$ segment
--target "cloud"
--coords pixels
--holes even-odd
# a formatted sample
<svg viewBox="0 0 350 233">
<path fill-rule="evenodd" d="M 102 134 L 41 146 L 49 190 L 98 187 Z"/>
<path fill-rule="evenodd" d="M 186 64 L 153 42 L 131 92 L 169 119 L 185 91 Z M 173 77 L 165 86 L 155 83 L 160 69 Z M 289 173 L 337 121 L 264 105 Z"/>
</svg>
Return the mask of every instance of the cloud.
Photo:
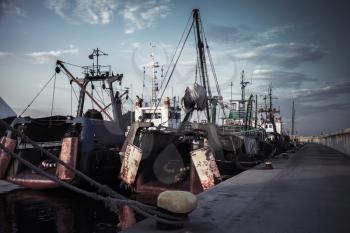
<svg viewBox="0 0 350 233">
<path fill-rule="evenodd" d="M 278 25 L 280 26 L 275 26 L 265 31 L 258 33 L 257 36 L 260 39 L 270 40 L 276 37 L 285 33 L 289 30 L 295 27 L 292 25 Z"/>
<path fill-rule="evenodd" d="M 3 52 L 0 51 L 0 61 L 8 58 L 14 57 L 14 54 L 13 53 Z"/>
<path fill-rule="evenodd" d="M 54 11 L 55 13 L 63 18 L 67 17 L 66 16 L 66 13 L 69 9 L 70 5 L 69 1 L 65 0 L 48 0 L 46 4 L 47 8 Z"/>
<path fill-rule="evenodd" d="M 321 59 L 325 56 L 326 52 L 322 50 L 317 46 L 313 44 L 308 44 L 296 43 L 293 42 L 289 43 L 271 43 L 263 45 L 257 46 L 249 51 L 246 52 L 236 53 L 231 57 L 237 61 L 246 60 L 255 62 L 261 64 L 267 64 L 278 65 L 287 68 L 295 68 L 303 63 L 308 62 L 312 62 L 317 61 Z"/>
<path fill-rule="evenodd" d="M 308 89 L 296 90 L 293 91 L 293 95 L 300 101 L 305 102 L 319 102 L 328 101 L 331 99 L 338 97 L 342 95 L 349 95 L 350 93 L 350 81 L 346 80 L 347 81 L 336 82 L 338 83 L 329 84 L 319 88 L 316 87 L 312 89 Z"/>
<path fill-rule="evenodd" d="M 300 103 L 297 107 L 298 107 L 298 111 L 304 115 L 309 115 L 318 114 L 323 112 L 340 111 L 345 111 L 349 112 L 350 107 L 350 103 L 344 103 L 346 104 L 338 103 L 326 104 L 322 105 L 308 104 L 304 104 Z"/>
<path fill-rule="evenodd" d="M 246 25 L 236 25 L 238 26 L 230 25 L 224 25 L 212 24 L 208 26 L 207 34 L 210 39 L 217 42 L 228 43 L 228 44 L 233 43 L 241 42 L 242 43 L 247 43 L 251 45 L 260 45 L 264 42 L 274 39 L 279 36 L 284 34 L 295 26 L 291 25 L 280 25 L 269 28 L 265 31 L 257 32 L 250 27 Z"/>
<path fill-rule="evenodd" d="M 255 37 L 249 32 L 249 28 L 248 28 L 244 26 L 237 26 L 217 25 L 209 25 L 208 30 L 208 37 L 214 41 L 219 42 L 227 43 L 236 42 L 246 42 L 250 41 Z"/>
<path fill-rule="evenodd" d="M 69 22 L 73 24 L 78 24 L 82 22 L 90 24 L 108 24 L 113 20 L 114 11 L 118 5 L 116 0 L 77 0 L 73 1 L 63 0 L 47 0 L 46 5 L 48 9 L 53 10 L 56 14 Z"/>
<path fill-rule="evenodd" d="M 287 71 L 277 70 L 259 69 L 256 69 L 253 71 L 253 75 L 254 81 L 263 81 L 268 83 L 272 83 L 274 87 L 281 87 L 286 88 L 284 87 L 295 88 L 300 88 L 304 82 L 313 82 L 317 81 L 317 79 L 312 77 L 309 75 L 304 73 L 298 72 Z"/>
<path fill-rule="evenodd" d="M 117 6 L 117 2 L 113 0 L 76 0 L 76 7 L 75 12 L 79 17 L 81 20 L 87 23 L 94 24 L 109 24 L 113 18 L 114 12 Z"/>
<path fill-rule="evenodd" d="M 169 4 L 171 0 L 162 0 L 164 1 L 156 0 L 149 0 L 145 1 L 139 0 L 131 0 L 126 2 L 123 10 L 121 13 L 124 19 L 125 25 L 125 33 L 129 34 L 139 30 L 152 27 L 158 21 L 163 18 L 166 18 L 170 11 Z"/>
<path fill-rule="evenodd" d="M 53 61 L 66 54 L 75 54 L 79 52 L 80 51 L 76 48 L 70 48 L 68 49 L 59 50 L 55 50 L 40 52 L 34 52 L 26 54 L 25 55 L 30 57 L 32 58 L 34 63 L 37 64 L 43 64 L 47 62 Z"/>
<path fill-rule="evenodd" d="M 66 20 L 70 23 L 75 24 L 85 23 L 92 24 L 108 24 L 112 22 L 114 16 L 117 11 L 123 18 L 125 26 L 125 33 L 129 34 L 142 29 L 153 27 L 158 20 L 166 17 L 170 12 L 170 8 L 169 6 L 170 0 L 125 0 L 121 1 L 113 0 L 76 0 L 72 1 L 64 0 L 47 0 L 46 7 L 54 12 L 59 16 Z"/>
<path fill-rule="evenodd" d="M 0 3 L 0 16 L 4 14 L 17 15 L 15 16 L 24 17 L 26 16 L 26 12 L 20 7 L 16 5 L 11 1 L 7 0 L 1 0 Z"/>
</svg>

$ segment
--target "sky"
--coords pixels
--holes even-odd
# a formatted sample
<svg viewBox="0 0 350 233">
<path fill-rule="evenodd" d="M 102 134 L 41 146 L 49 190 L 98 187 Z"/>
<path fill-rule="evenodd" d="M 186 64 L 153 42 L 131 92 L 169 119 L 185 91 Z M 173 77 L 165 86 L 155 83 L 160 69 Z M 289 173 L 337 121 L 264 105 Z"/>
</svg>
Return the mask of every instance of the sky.
<svg viewBox="0 0 350 233">
<path fill-rule="evenodd" d="M 239 80 L 241 71 L 245 71 L 246 77 L 251 83 L 246 90 L 247 95 L 258 95 L 258 102 L 262 103 L 262 96 L 266 94 L 268 86 L 272 84 L 275 107 L 280 109 L 286 129 L 290 129 L 292 101 L 294 98 L 296 111 L 296 131 L 298 135 L 315 135 L 337 131 L 349 127 L 350 111 L 350 70 L 349 66 L 350 16 L 350 2 L 337 0 L 303 0 L 230 0 L 203 1 L 187 0 L 31 0 L 0 0 L 0 95 L 19 115 L 49 79 L 54 76 L 55 62 L 58 59 L 77 65 L 91 65 L 88 56 L 94 48 L 99 48 L 110 55 L 101 58 L 102 64 L 111 64 L 114 72 L 124 74 L 122 85 L 115 87 L 120 90 L 130 88 L 130 98 L 126 105 L 131 105 L 134 96 L 143 92 L 145 96 L 150 96 L 150 54 L 153 53 L 159 63 L 166 71 L 193 9 L 198 7 L 223 97 L 227 101 L 231 95 L 230 83 L 233 83 L 233 97 L 239 100 L 240 92 Z M 53 98 L 54 104 L 53 113 L 64 115 L 74 113 L 76 109 L 76 99 L 67 78 L 61 72 L 56 77 L 23 115 L 42 116 L 50 114 Z M 165 94 L 182 96 L 186 87 L 194 83 L 196 58 L 194 36 L 191 32 Z M 73 66 L 67 66 L 75 75 L 81 77 L 81 70 Z M 143 67 L 146 67 L 145 86 L 143 91 Z"/>
</svg>

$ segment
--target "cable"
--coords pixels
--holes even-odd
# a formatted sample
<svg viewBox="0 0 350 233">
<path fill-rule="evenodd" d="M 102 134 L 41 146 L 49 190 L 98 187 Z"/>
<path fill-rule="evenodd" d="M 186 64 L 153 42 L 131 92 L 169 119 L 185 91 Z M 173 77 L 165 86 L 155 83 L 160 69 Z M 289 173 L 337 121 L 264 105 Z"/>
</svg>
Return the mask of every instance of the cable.
<svg viewBox="0 0 350 233">
<path fill-rule="evenodd" d="M 188 38 L 193 27 L 193 21 L 191 25 L 191 26 L 188 32 L 184 42 L 182 46 L 179 54 L 174 64 L 173 69 L 172 69 L 166 84 L 164 88 L 160 97 L 160 99 L 162 99 L 166 89 L 171 79 L 177 64 L 179 59 L 180 58 L 184 47 Z M 160 102 L 158 101 L 153 113 L 153 115 L 154 115 L 156 111 L 159 106 Z"/>
<path fill-rule="evenodd" d="M 188 27 L 190 20 L 192 16 L 192 13 L 191 13 L 187 21 L 186 26 L 177 45 L 177 46 L 174 51 L 173 56 L 169 64 L 165 74 L 164 77 L 166 77 L 173 61 L 177 53 L 177 51 L 180 45 L 184 35 Z M 166 80 L 164 79 L 163 79 L 160 86 L 159 90 L 161 90 L 164 82 Z M 193 26 L 193 23 L 192 24 Z"/>
<path fill-rule="evenodd" d="M 52 96 L 51 111 L 50 117 L 52 117 L 53 113 L 54 100 L 55 96 L 56 81 L 56 73 L 55 71 L 54 79 L 53 92 Z"/>
<path fill-rule="evenodd" d="M 47 86 L 55 76 L 56 75 L 56 71 L 52 76 L 45 84 L 35 96 L 32 100 L 22 112 L 18 117 L 21 117 L 33 103 L 42 92 Z"/>
<path fill-rule="evenodd" d="M 81 66 L 70 63 L 62 61 L 61 60 L 62 63 L 73 66 L 80 68 L 84 68 L 84 66 Z"/>
</svg>

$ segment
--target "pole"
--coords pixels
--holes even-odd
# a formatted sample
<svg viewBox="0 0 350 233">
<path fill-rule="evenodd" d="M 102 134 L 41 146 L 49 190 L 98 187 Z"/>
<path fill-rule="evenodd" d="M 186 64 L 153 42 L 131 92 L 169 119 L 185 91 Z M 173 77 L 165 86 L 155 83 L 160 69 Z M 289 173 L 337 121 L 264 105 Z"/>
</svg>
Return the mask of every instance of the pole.
<svg viewBox="0 0 350 233">
<path fill-rule="evenodd" d="M 293 138 L 294 136 L 294 129 L 295 125 L 294 127 L 295 121 L 295 109 L 294 100 L 293 98 L 292 107 L 292 125 L 291 134 Z"/>
<path fill-rule="evenodd" d="M 56 64 L 63 68 L 67 74 L 71 79 L 72 80 L 79 86 L 84 93 L 90 97 L 90 98 L 98 107 L 112 122 L 113 120 L 113 119 L 105 110 L 93 97 L 85 88 L 84 85 L 79 82 L 70 72 L 63 64 L 60 60 L 57 60 Z"/>
<path fill-rule="evenodd" d="M 206 83 L 205 70 L 204 65 L 205 67 L 204 60 L 204 46 L 202 40 L 200 31 L 199 16 L 199 11 L 198 9 L 194 9 L 193 12 L 193 17 L 195 22 L 196 28 L 197 44 L 200 62 L 200 73 L 202 77 L 203 85 L 203 86 L 207 91 Z M 210 122 L 210 118 L 209 107 L 208 101 L 206 101 L 206 106 L 207 118 L 208 122 Z"/>
<path fill-rule="evenodd" d="M 257 128 L 257 122 L 258 118 L 257 120 L 258 111 L 258 107 L 257 109 L 258 103 L 258 97 L 256 94 L 255 99 L 255 128 Z"/>
</svg>

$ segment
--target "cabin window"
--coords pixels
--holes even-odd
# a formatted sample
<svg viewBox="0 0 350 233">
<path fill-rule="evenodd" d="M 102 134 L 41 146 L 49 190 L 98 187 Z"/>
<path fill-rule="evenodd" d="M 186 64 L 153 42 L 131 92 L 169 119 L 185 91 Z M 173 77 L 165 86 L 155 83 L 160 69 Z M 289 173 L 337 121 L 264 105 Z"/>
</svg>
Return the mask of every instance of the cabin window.
<svg viewBox="0 0 350 233">
<path fill-rule="evenodd" d="M 161 113 L 145 113 L 144 111 L 143 115 L 143 119 L 161 119 Z"/>
<path fill-rule="evenodd" d="M 171 112 L 173 111 L 169 112 L 169 119 L 181 119 L 181 113 L 177 112 Z"/>
</svg>

